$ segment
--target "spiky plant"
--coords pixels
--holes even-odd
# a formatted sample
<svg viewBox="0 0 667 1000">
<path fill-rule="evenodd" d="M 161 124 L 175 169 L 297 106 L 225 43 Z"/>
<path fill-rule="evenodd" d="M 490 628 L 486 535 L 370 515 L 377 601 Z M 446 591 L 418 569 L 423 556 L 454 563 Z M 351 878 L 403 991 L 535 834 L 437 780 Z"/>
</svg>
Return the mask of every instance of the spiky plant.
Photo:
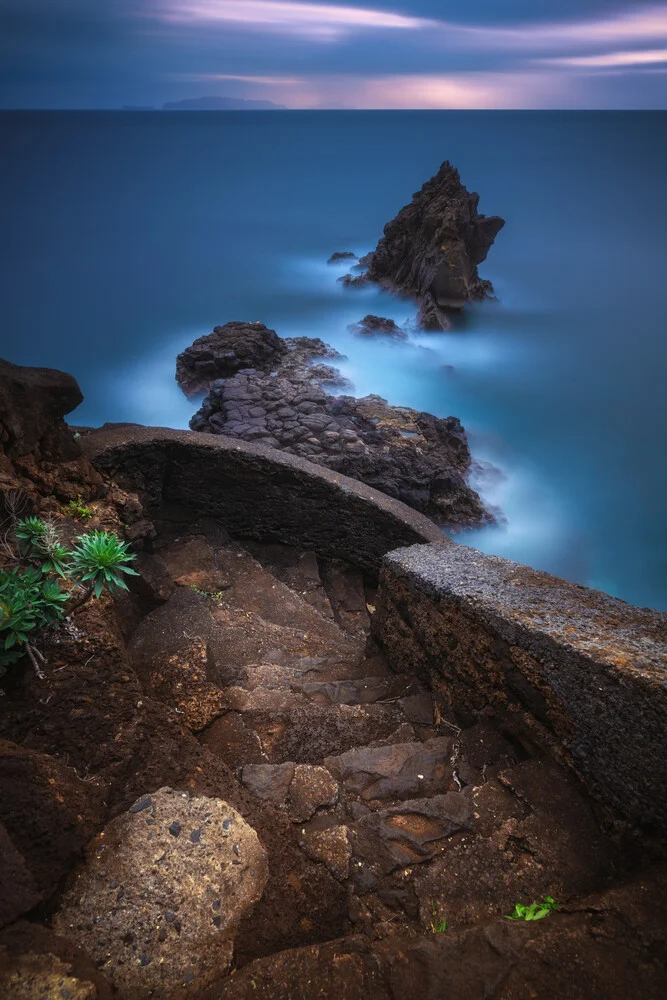
<svg viewBox="0 0 667 1000">
<path fill-rule="evenodd" d="M 40 518 L 35 516 L 32 516 L 19 520 L 16 524 L 14 531 L 18 544 L 21 555 L 26 556 L 31 556 L 39 553 L 40 549 L 40 544 L 47 530 L 47 524 Z"/>
<path fill-rule="evenodd" d="M 128 589 L 122 574 L 139 575 L 128 564 L 136 557 L 128 551 L 128 545 L 109 532 L 96 530 L 80 536 L 70 555 L 69 572 L 71 576 L 86 586 L 84 591 L 85 597 L 77 603 L 83 603 L 92 593 L 99 599 L 105 586 L 112 592 L 116 589 Z"/>
</svg>

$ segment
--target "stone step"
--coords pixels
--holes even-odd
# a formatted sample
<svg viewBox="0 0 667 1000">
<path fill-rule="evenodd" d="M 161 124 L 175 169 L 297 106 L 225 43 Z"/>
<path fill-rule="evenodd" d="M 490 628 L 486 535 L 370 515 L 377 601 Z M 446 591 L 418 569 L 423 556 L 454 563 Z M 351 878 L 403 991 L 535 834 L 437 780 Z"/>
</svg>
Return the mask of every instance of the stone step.
<svg viewBox="0 0 667 1000">
<path fill-rule="evenodd" d="M 453 777 L 453 765 L 452 760 L 454 741 L 451 737 L 441 737 L 421 742 L 396 743 L 389 746 L 354 748 L 341 755 L 325 758 L 323 764 L 340 785 L 342 797 L 349 803 L 353 801 L 371 809 L 378 809 L 388 802 L 433 796 L 458 789 Z"/>
<path fill-rule="evenodd" d="M 397 705 L 389 704 L 319 706 L 308 701 L 304 695 L 288 691 L 259 688 L 251 691 L 235 687 L 224 692 L 232 709 L 213 721 L 200 737 L 202 743 L 231 767 L 237 768 L 249 763 L 269 763 L 278 764 L 290 761 L 305 764 L 319 764 L 325 757 L 339 755 L 353 748 L 374 744 L 378 745 L 415 739 L 415 728 L 405 721 L 405 715 Z"/>
<path fill-rule="evenodd" d="M 284 666 L 272 663 L 252 664 L 246 666 L 237 681 L 238 685 L 249 690 L 260 688 L 289 690 L 306 694 L 311 701 L 318 704 L 368 704 L 380 702 L 392 702 L 425 694 L 414 677 L 409 675 L 365 676 L 357 678 L 354 674 L 362 664 L 350 665 L 335 657 L 315 661 L 307 658 L 298 666 Z M 342 678 L 330 677 L 331 673 L 338 675 L 346 669 L 353 675 Z"/>
</svg>

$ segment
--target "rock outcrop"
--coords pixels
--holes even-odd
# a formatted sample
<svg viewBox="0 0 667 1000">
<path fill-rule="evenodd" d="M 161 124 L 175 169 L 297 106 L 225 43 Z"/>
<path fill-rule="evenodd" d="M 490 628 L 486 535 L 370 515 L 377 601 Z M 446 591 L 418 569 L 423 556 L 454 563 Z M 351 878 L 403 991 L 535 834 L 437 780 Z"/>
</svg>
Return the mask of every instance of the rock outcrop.
<svg viewBox="0 0 667 1000">
<path fill-rule="evenodd" d="M 349 326 L 348 329 L 356 335 L 362 337 L 384 336 L 396 340 L 407 340 L 408 336 L 404 329 L 398 326 L 394 320 L 385 317 L 381 317 L 371 314 L 367 314 L 364 318 L 357 323 Z"/>
<path fill-rule="evenodd" d="M 453 318 L 468 302 L 492 296 L 491 282 L 480 279 L 477 268 L 485 259 L 504 221 L 497 216 L 487 217 L 477 212 L 479 195 L 468 192 L 461 183 L 458 171 L 447 161 L 439 170 L 385 228 L 376 249 L 360 260 L 368 269 L 362 276 L 347 276 L 346 285 L 358 285 L 373 281 L 391 290 L 416 298 L 419 305 L 419 321 L 421 328 L 429 330 L 449 329 Z"/>
<path fill-rule="evenodd" d="M 314 362 L 323 359 L 341 359 L 341 355 L 317 337 L 280 338 L 275 331 L 258 322 L 231 321 L 215 328 L 212 333 L 199 338 L 176 358 L 176 379 L 186 396 L 193 396 L 206 392 L 211 382 L 232 376 L 245 368 L 268 373 L 275 369 L 289 372 L 292 377 L 299 377 L 322 385 L 341 386 L 350 384 L 336 369 L 328 365 Z"/>
<path fill-rule="evenodd" d="M 230 966 L 237 927 L 261 897 L 268 877 L 266 853 L 253 829 L 224 801 L 163 788 L 134 802 L 129 811 L 112 820 L 89 847 L 86 861 L 75 877 L 54 918 L 54 929 L 83 947 L 116 988 L 135 998 L 157 996 L 166 999 L 183 995 L 183 987 L 204 988 Z"/>
<path fill-rule="evenodd" d="M 211 381 L 232 376 L 241 369 L 248 368 L 267 370 L 287 352 L 287 344 L 275 332 L 259 322 L 231 321 L 221 326 L 216 326 L 212 333 L 197 338 L 190 347 L 178 355 L 176 363 L 176 378 L 186 396 L 196 395 L 206 391 Z"/>
<path fill-rule="evenodd" d="M 84 399 L 76 381 L 72 376 L 53 369 L 18 366 L 0 358 L 0 448 L 11 460 L 39 449 L 43 457 L 58 460 L 67 460 L 78 456 L 80 452 L 74 439 L 62 418 L 77 407 Z"/>
<path fill-rule="evenodd" d="M 191 420 L 191 428 L 268 445 L 305 458 L 363 482 L 434 518 L 445 527 L 478 524 L 490 518 L 476 493 L 464 480 L 471 459 L 463 427 L 455 417 L 439 418 L 407 408 L 393 407 L 380 397 L 370 396 L 360 399 L 349 396 L 334 397 L 326 394 L 321 387 L 293 374 L 267 375 L 251 370 L 214 383 L 201 408 Z"/>
<path fill-rule="evenodd" d="M 333 264 L 348 260 L 357 260 L 357 255 L 351 251 L 335 251 L 327 261 L 328 264 Z"/>
</svg>

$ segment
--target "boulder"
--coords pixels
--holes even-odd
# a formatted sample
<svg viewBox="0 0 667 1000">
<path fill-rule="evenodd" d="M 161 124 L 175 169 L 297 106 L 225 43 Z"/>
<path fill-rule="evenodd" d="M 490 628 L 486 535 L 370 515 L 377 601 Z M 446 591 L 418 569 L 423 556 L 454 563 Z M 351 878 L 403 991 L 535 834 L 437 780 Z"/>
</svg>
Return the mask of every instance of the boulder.
<svg viewBox="0 0 667 1000">
<path fill-rule="evenodd" d="M 439 170 L 385 228 L 376 249 L 359 262 L 367 266 L 367 272 L 362 277 L 367 281 L 374 281 L 391 290 L 414 297 L 419 305 L 419 321 L 422 328 L 429 330 L 449 329 L 453 318 L 468 302 L 491 297 L 493 290 L 490 282 L 480 279 L 477 268 L 485 259 L 504 221 L 497 216 L 487 217 L 478 213 L 479 195 L 470 192 L 461 184 L 459 173 L 449 162 L 444 162 Z M 347 284 L 360 283 L 353 280 Z"/>
<path fill-rule="evenodd" d="M 115 818 L 91 844 L 86 859 L 64 895 L 54 918 L 54 929 L 80 945 L 121 994 L 139 999 L 157 995 L 163 1000 L 182 996 L 184 987 L 202 990 L 225 972 L 231 961 L 238 924 L 261 898 L 268 876 L 267 856 L 254 830 L 225 801 L 176 791 L 166 787 L 138 799 L 127 812 Z"/>
<path fill-rule="evenodd" d="M 78 457 L 80 450 L 73 436 L 64 423 L 63 417 L 77 407 L 84 399 L 76 381 L 72 376 L 54 369 L 18 366 L 0 358 L 0 449 L 11 459 L 30 453 L 39 445 L 44 457 L 65 460 Z"/>
<path fill-rule="evenodd" d="M 198 338 L 177 357 L 176 379 L 186 395 L 192 396 L 205 391 L 212 380 L 228 377 L 245 368 L 268 370 L 287 350 L 286 344 L 273 330 L 258 322 L 231 321 L 221 326 L 216 326 L 212 333 Z"/>
<path fill-rule="evenodd" d="M 6 848 L 3 852 L 3 912 L 5 921 L 29 910 L 38 902 L 48 899 L 56 889 L 60 880 L 105 820 L 106 808 L 103 802 L 104 788 L 101 782 L 81 780 L 73 770 L 54 758 L 25 748 L 8 741 L 0 740 L 0 827 Z"/>
</svg>

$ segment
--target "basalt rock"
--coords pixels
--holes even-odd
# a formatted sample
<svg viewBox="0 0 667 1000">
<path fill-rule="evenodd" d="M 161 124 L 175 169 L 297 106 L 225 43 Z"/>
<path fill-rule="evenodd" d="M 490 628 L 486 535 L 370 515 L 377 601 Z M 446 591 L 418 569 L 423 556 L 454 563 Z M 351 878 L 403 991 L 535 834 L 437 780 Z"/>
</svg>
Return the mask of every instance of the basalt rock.
<svg viewBox="0 0 667 1000">
<path fill-rule="evenodd" d="M 267 375 L 248 370 L 229 379 L 216 381 L 190 424 L 193 430 L 210 432 L 261 443 L 304 458 L 361 481 L 425 513 L 444 525 L 470 525 L 489 518 L 478 496 L 464 481 L 471 458 L 464 431 L 456 417 L 439 418 L 407 408 L 393 407 L 377 395 L 359 399 L 349 396 L 334 397 L 326 394 L 321 387 L 291 375 Z"/>
<path fill-rule="evenodd" d="M 497 216 L 487 217 L 478 213 L 479 195 L 470 192 L 461 184 L 459 173 L 449 162 L 444 162 L 439 170 L 385 228 L 384 233 L 375 250 L 359 261 L 368 268 L 361 277 L 366 281 L 373 281 L 391 290 L 416 298 L 419 305 L 419 323 L 426 330 L 449 329 L 453 318 L 468 302 L 489 297 L 493 294 L 491 283 L 480 278 L 477 268 L 485 259 L 504 221 Z M 362 284 L 350 276 L 349 284 Z"/>
<path fill-rule="evenodd" d="M 206 391 L 211 380 L 232 376 L 241 369 L 248 368 L 267 370 L 287 351 L 286 343 L 273 330 L 258 322 L 231 321 L 221 326 L 216 326 L 212 333 L 198 338 L 176 358 L 176 379 L 187 397 Z"/>
<path fill-rule="evenodd" d="M 292 376 L 300 375 L 324 385 L 344 385 L 346 381 L 337 370 L 327 365 L 313 365 L 313 360 L 323 358 L 338 359 L 342 356 L 318 338 L 301 337 L 295 338 L 281 338 L 273 330 L 258 322 L 232 321 L 214 328 L 212 333 L 199 338 L 176 358 L 176 379 L 186 396 L 190 397 L 207 391 L 211 382 L 232 376 L 243 369 L 252 369 L 268 373 L 277 368 L 289 370 Z"/>
</svg>

